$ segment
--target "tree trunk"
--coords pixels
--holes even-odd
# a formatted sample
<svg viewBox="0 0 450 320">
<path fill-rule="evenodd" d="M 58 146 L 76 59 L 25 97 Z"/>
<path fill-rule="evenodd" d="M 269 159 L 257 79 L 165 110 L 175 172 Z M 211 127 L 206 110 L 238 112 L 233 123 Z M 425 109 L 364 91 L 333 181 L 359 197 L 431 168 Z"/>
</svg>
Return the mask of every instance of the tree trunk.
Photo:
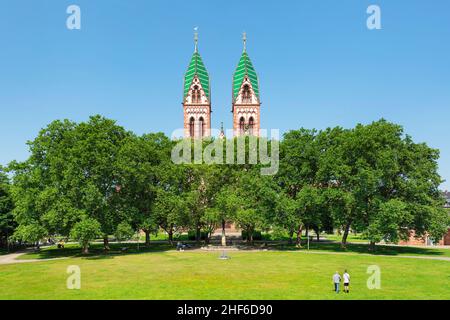
<svg viewBox="0 0 450 320">
<path fill-rule="evenodd" d="M 105 251 L 109 251 L 110 249 L 109 244 L 109 240 L 107 234 L 106 237 L 105 235 L 103 239 L 104 245 L 104 249 Z"/>
<path fill-rule="evenodd" d="M 289 237 L 288 244 L 291 245 L 292 245 L 293 241 L 293 236 L 294 232 L 295 231 L 291 230 L 289 232 Z"/>
<path fill-rule="evenodd" d="M 370 241 L 369 247 L 369 251 L 374 252 L 375 250 L 376 245 L 375 241 Z"/>
<path fill-rule="evenodd" d="M 307 241 L 307 248 L 309 251 L 310 243 L 310 239 L 309 232 L 310 226 L 308 223 L 305 227 L 306 231 L 305 230 L 305 234 Z"/>
<path fill-rule="evenodd" d="M 196 242 L 198 246 L 200 244 L 201 236 L 201 230 L 199 226 L 197 226 L 196 229 Z"/>
<path fill-rule="evenodd" d="M 146 229 L 144 230 L 145 234 L 145 244 L 147 247 L 150 246 L 150 230 Z"/>
<path fill-rule="evenodd" d="M 349 232 L 351 224 L 351 221 L 349 221 L 346 225 L 344 231 L 344 232 L 341 243 L 341 248 L 346 248 L 347 240 L 347 239 Z"/>
<path fill-rule="evenodd" d="M 7 251 L 9 254 L 10 250 L 10 246 L 9 239 L 8 230 L 6 233 L 6 243 Z"/>
<path fill-rule="evenodd" d="M 168 239 L 170 244 L 173 245 L 173 229 L 171 228 L 168 233 L 168 238 L 170 239 Z"/>
<path fill-rule="evenodd" d="M 212 236 L 212 231 L 209 231 L 207 234 L 207 236 L 205 240 L 205 244 L 209 244 L 210 242 L 210 240 Z"/>
<path fill-rule="evenodd" d="M 83 243 L 82 254 L 87 254 L 89 253 L 89 249 L 87 248 L 89 248 L 88 243 L 85 243 L 84 245 Z"/>
<path fill-rule="evenodd" d="M 254 241 L 253 243 L 253 230 L 252 228 L 249 232 L 249 233 L 248 237 L 250 241 L 250 245 L 253 245 Z"/>
<path fill-rule="evenodd" d="M 301 247 L 301 243 L 302 229 L 303 225 L 301 223 L 298 228 L 297 233 L 296 245 L 297 247 Z"/>
<path fill-rule="evenodd" d="M 222 221 L 222 235 L 225 235 L 226 223 L 224 219 Z"/>
</svg>

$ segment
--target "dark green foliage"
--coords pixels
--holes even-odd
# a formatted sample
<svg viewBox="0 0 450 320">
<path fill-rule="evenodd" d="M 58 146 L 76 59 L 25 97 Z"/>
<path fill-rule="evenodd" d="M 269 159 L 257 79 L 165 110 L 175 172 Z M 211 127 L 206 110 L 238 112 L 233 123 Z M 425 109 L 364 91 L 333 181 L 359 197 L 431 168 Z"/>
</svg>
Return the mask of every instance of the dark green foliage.
<svg viewBox="0 0 450 320">
<path fill-rule="evenodd" d="M 253 231 L 253 240 L 254 240 L 258 241 L 263 239 L 261 231 Z M 241 236 L 242 234 L 242 239 L 245 241 L 249 239 L 248 234 L 248 232 L 244 231 L 242 231 Z"/>
<path fill-rule="evenodd" d="M 188 232 L 188 240 L 196 240 L 197 238 L 197 236 L 196 231 L 191 230 L 189 231 Z M 204 241 L 208 239 L 209 235 L 208 232 L 201 231 L 200 234 L 200 240 Z"/>
<path fill-rule="evenodd" d="M 204 159 L 196 159 L 192 149 L 185 159 L 198 162 L 177 164 L 170 159 L 177 141 L 172 141 L 161 133 L 147 134 L 139 137 L 118 125 L 114 121 L 95 115 L 85 122 L 53 121 L 29 144 L 31 156 L 25 162 L 11 162 L 12 185 L 0 171 L 0 242 L 5 242 L 5 231 L 14 233 L 15 239 L 34 243 L 47 236 L 68 236 L 77 230 L 76 236 L 86 248 L 89 241 L 95 230 L 89 230 L 86 221 L 96 222 L 108 249 L 108 235 L 116 234 L 118 239 L 128 239 L 134 231 L 143 230 L 146 235 L 146 243 L 150 244 L 150 236 L 160 228 L 167 232 L 170 243 L 178 232 L 188 229 L 190 239 L 209 241 L 211 234 L 227 222 L 233 221 L 243 231 L 244 239 L 250 242 L 262 238 L 255 230 L 284 232 L 290 241 L 297 237 L 297 246 L 301 245 L 302 233 L 314 230 L 316 234 L 324 230 L 341 229 L 343 245 L 350 231 L 362 232 L 373 244 L 382 240 L 394 242 L 407 238 L 410 230 L 414 230 L 417 236 L 429 235 L 436 239 L 440 238 L 448 226 L 448 213 L 442 208 L 443 201 L 439 188 L 442 180 L 437 172 L 439 152 L 423 143 L 416 143 L 404 133 L 401 126 L 382 120 L 366 125 L 358 125 L 352 129 L 334 128 L 321 131 L 302 129 L 287 132 L 280 144 L 279 172 L 275 175 L 261 175 L 262 164 L 249 164 L 251 149 L 259 150 L 266 140 L 254 138 L 234 139 L 234 164 L 206 164 Z M 212 156 L 220 156 L 220 149 L 225 147 L 226 140 L 207 139 L 203 141 L 185 140 L 186 146 L 199 145 L 201 150 L 209 150 Z M 245 146 L 245 164 L 237 164 L 237 146 L 241 141 Z M 207 145 L 215 141 L 214 151 Z M 223 160 L 227 159 L 227 153 L 223 151 Z"/>
<path fill-rule="evenodd" d="M 17 224 L 14 220 L 12 212 L 14 208 L 10 190 L 10 183 L 8 178 L 0 166 L 0 247 L 6 248 L 8 246 L 9 238 L 14 232 Z"/>
</svg>

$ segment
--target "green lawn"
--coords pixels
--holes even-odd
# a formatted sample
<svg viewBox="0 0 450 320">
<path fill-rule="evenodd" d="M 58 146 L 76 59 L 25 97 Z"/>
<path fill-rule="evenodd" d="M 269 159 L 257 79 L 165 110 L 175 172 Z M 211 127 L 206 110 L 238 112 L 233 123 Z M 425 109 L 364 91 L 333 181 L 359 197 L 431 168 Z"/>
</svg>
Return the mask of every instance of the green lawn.
<svg viewBox="0 0 450 320">
<path fill-rule="evenodd" d="M 0 265 L 0 299 L 450 299 L 450 262 L 418 259 L 361 255 L 355 250 L 345 254 L 328 254 L 332 249 L 323 249 L 322 254 L 298 252 L 292 250 L 257 252 L 229 252 L 231 260 L 218 260 L 219 252 L 176 252 L 161 245 L 152 247 L 148 252 L 121 254 L 100 254 L 100 248 L 93 248 L 93 255 L 86 257 L 75 257 L 66 259 L 9 265 Z M 331 276 L 337 270 L 342 271 L 348 268 L 352 277 L 351 293 L 335 295 L 332 291 Z M 67 290 L 66 285 L 66 268 L 70 265 L 78 265 L 81 269 L 81 290 Z M 369 275 L 365 273 L 369 265 L 378 265 L 381 269 L 381 290 L 367 290 L 366 282 Z M 51 249 L 43 252 L 39 257 L 57 256 L 57 250 Z M 66 248 L 64 255 L 77 254 L 78 247 Z M 26 258 L 37 257 L 34 253 Z"/>
<path fill-rule="evenodd" d="M 450 248 L 437 248 L 417 247 L 399 246 L 377 245 L 374 252 L 369 252 L 367 244 L 357 243 L 348 244 L 344 250 L 339 243 L 333 242 L 310 242 L 310 250 L 315 251 L 333 252 L 353 254 L 369 254 L 374 255 L 403 256 L 416 256 L 439 257 L 446 257 L 450 258 Z M 298 250 L 295 246 L 291 245 L 290 246 L 284 245 L 277 245 L 274 247 L 283 250 Z M 306 250 L 306 245 L 304 242 L 302 250 Z"/>
<path fill-rule="evenodd" d="M 399 256 L 404 255 L 411 256 L 450 257 L 450 248 L 446 249 L 441 249 L 421 247 L 393 246 L 381 245 L 377 245 L 375 252 L 369 252 L 367 244 L 359 243 L 348 244 L 344 250 L 339 243 L 322 241 L 320 242 L 310 242 L 310 251 L 317 251 L 332 252 L 352 254 L 363 254 L 380 255 Z M 67 257 L 82 257 L 79 245 L 75 244 L 66 244 L 65 249 L 57 249 L 56 246 L 42 248 L 39 252 L 33 253 L 29 253 L 18 258 L 21 259 L 45 259 Z M 109 255 L 123 255 L 120 248 L 128 247 L 127 254 L 175 250 L 174 246 L 169 245 L 169 243 L 152 243 L 150 247 L 146 247 L 141 243 L 138 250 L 136 243 L 121 243 L 111 242 Z M 305 239 L 303 242 L 303 247 L 300 249 L 293 245 L 269 243 L 267 248 L 271 250 L 284 251 L 306 251 L 307 247 Z M 90 245 L 90 256 L 104 256 L 103 243 L 97 242 Z M 255 247 L 261 247 L 265 241 L 255 242 Z M 191 245 L 196 245 L 192 241 Z"/>
<path fill-rule="evenodd" d="M 367 243 L 370 241 L 366 239 L 361 235 L 357 234 L 358 235 L 353 234 L 349 234 L 347 238 L 348 243 L 349 242 L 354 242 Z M 342 235 L 334 234 L 324 234 L 320 236 L 322 236 L 326 238 L 328 240 L 340 242 L 342 239 Z"/>
</svg>

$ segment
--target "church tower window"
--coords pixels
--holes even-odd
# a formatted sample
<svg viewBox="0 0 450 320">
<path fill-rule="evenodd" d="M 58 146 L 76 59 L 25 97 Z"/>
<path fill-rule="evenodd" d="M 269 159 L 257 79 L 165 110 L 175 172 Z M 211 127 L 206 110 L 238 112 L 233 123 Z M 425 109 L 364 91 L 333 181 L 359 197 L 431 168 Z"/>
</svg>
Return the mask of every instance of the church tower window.
<svg viewBox="0 0 450 320">
<path fill-rule="evenodd" d="M 196 84 L 196 87 L 195 85 L 192 91 L 192 102 L 195 103 L 201 103 L 201 93 L 199 88 Z"/>
<path fill-rule="evenodd" d="M 189 135 L 190 137 L 194 137 L 195 131 L 195 121 L 193 117 L 191 117 L 189 123 Z"/>
<path fill-rule="evenodd" d="M 204 136 L 204 132 L 205 134 L 204 130 L 205 124 L 204 126 L 204 121 L 203 117 L 200 117 L 199 122 L 199 138 L 203 138 Z"/>
<path fill-rule="evenodd" d="M 254 123 L 254 118 L 252 117 L 250 117 L 249 122 L 249 126 L 248 124 L 249 130 L 249 134 L 252 135 L 253 135 Z"/>
<path fill-rule="evenodd" d="M 252 99 L 251 98 L 251 93 L 250 88 L 248 84 L 245 84 L 243 88 L 242 101 L 244 103 L 251 103 Z"/>
<path fill-rule="evenodd" d="M 245 132 L 245 121 L 244 117 L 241 117 L 239 123 L 239 127 L 240 135 L 243 135 Z"/>
</svg>

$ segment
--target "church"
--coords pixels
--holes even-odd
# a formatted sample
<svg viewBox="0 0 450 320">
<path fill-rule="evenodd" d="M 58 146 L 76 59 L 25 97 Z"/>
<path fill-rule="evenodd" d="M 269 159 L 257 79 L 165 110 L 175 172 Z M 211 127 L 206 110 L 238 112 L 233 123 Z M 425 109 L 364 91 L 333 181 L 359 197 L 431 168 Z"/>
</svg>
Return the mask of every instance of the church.
<svg viewBox="0 0 450 320">
<path fill-rule="evenodd" d="M 194 37 L 195 45 L 194 52 L 184 78 L 183 97 L 182 103 L 184 115 L 184 138 L 202 138 L 211 136 L 211 114 L 212 110 L 211 95 L 211 87 L 209 75 L 198 51 L 198 33 L 196 32 Z M 246 47 L 246 35 L 244 32 L 243 37 L 243 51 L 240 59 L 232 79 L 232 88 L 231 111 L 233 115 L 233 132 L 234 136 L 241 136 L 246 135 L 259 136 L 260 130 L 260 98 L 258 77 L 247 52 Z M 220 136 L 224 135 L 223 128 Z"/>
</svg>

